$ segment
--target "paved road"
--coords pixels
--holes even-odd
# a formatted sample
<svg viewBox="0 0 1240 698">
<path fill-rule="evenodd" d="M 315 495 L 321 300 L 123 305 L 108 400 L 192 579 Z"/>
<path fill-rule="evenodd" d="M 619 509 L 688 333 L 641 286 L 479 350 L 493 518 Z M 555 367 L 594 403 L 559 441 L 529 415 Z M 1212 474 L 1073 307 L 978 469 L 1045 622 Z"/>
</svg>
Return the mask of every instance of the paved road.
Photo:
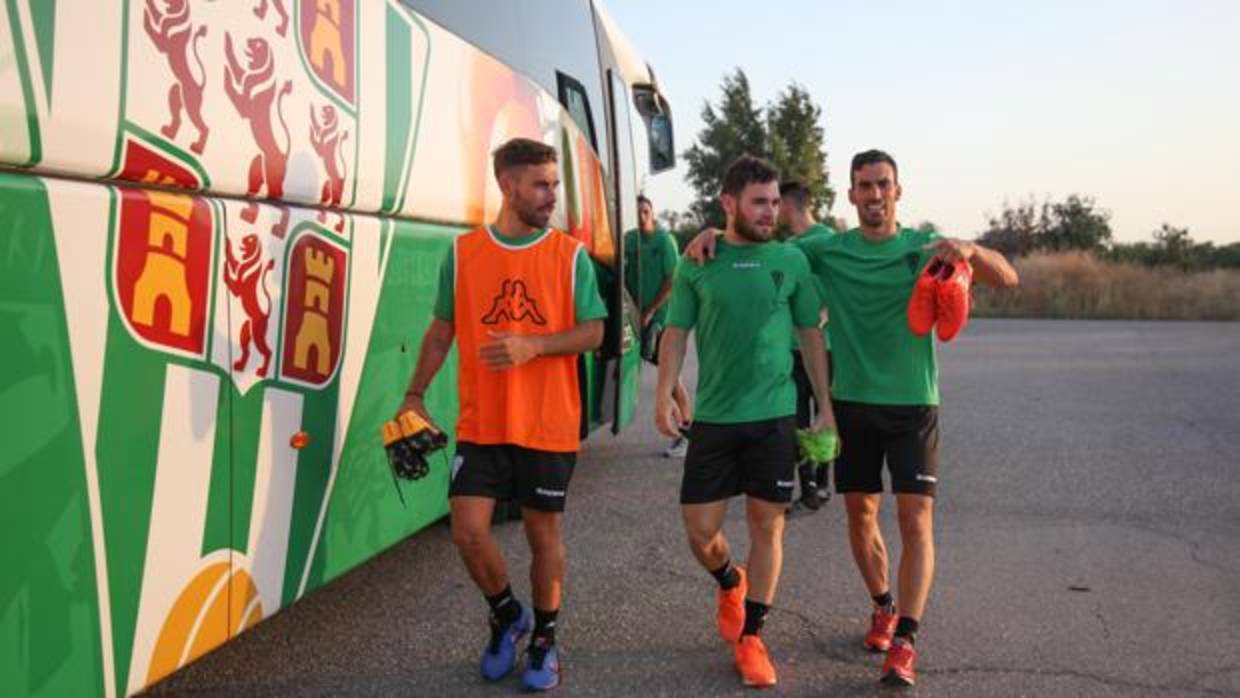
<svg viewBox="0 0 1240 698">
<path fill-rule="evenodd" d="M 1240 695 L 1240 324 L 1002 321 L 978 321 L 941 353 L 943 395 L 938 574 L 921 635 L 921 696 L 1097 696 Z M 693 563 L 682 538 L 676 505 L 679 465 L 656 456 L 663 440 L 652 431 L 648 399 L 635 426 L 619 437 L 596 435 L 586 444 L 572 489 L 567 520 L 570 573 L 560 633 L 566 664 L 564 695 L 739 695 L 743 692 L 712 626 L 713 581 Z M 515 680 L 491 687 L 476 677 L 476 653 L 484 640 L 484 606 L 457 560 L 445 526 L 438 525 L 410 539 L 164 682 L 154 692 L 171 695 L 505 695 L 517 692 Z M 765 634 L 780 672 L 777 693 L 792 695 L 892 695 L 900 692 L 876 686 L 879 659 L 859 649 L 869 601 L 848 554 L 842 506 L 833 499 L 822 513 L 789 521 L 783 582 Z M 511 523 L 498 529 L 522 597 L 529 598 L 521 530 Z M 740 506 L 734 504 L 725 528 L 739 553 L 745 548 Z M 890 511 L 884 511 L 889 547 L 898 550 Z"/>
</svg>

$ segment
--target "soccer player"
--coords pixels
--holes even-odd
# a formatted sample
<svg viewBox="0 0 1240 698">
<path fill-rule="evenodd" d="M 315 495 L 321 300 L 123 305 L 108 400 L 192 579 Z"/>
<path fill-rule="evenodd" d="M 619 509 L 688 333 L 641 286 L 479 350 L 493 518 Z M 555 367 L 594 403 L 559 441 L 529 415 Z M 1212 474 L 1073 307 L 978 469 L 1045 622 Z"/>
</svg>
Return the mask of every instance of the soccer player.
<svg viewBox="0 0 1240 698">
<path fill-rule="evenodd" d="M 669 232 L 658 228 L 652 201 L 643 195 L 638 197 L 639 226 L 637 230 L 626 232 L 624 238 L 626 288 L 641 310 L 641 327 L 642 355 L 649 363 L 658 365 L 658 343 L 665 326 L 674 270 L 679 259 L 679 251 L 675 240 Z M 686 454 L 688 441 L 683 435 L 677 434 L 662 454 L 669 458 L 683 458 Z M 677 385 L 678 396 L 686 394 L 683 385 Z"/>
<path fill-rule="evenodd" d="M 793 326 L 797 327 L 817 402 L 824 407 L 814 425 L 815 431 L 834 427 L 826 376 L 827 368 L 819 322 L 820 301 L 804 255 L 792 246 L 772 241 L 779 202 L 778 173 L 768 162 L 744 155 L 732 163 L 725 174 L 721 197 L 728 223 L 714 263 L 707 266 L 679 264 L 673 285 L 672 304 L 662 343 L 656 399 L 656 425 L 669 437 L 689 426 L 675 393 L 690 330 L 696 333 L 698 380 L 696 415 L 691 427 L 680 497 L 684 523 L 693 555 L 718 583 L 717 622 L 721 636 L 732 645 L 735 664 L 745 686 L 772 686 L 777 676 L 760 633 L 776 592 L 781 566 L 785 509 L 793 495 L 797 450 L 791 344 Z M 748 565 L 744 568 L 733 564 L 722 524 L 730 498 L 744 494 L 749 538 Z"/>
<path fill-rule="evenodd" d="M 500 680 L 516 667 L 518 641 L 533 627 L 521 683 L 526 690 L 548 690 L 560 684 L 560 664 L 555 634 L 565 567 L 561 522 L 579 443 L 581 417 L 576 356 L 601 345 L 607 311 L 600 298 L 592 264 L 582 244 L 548 225 L 559 185 L 556 150 L 540 142 L 516 138 L 495 150 L 492 166 L 504 199 L 496 221 L 460 236 L 442 265 L 434 311 L 401 410 L 411 409 L 430 420 L 422 397 L 456 339 L 459 351 L 457 451 L 449 490 L 452 536 L 468 572 L 490 606 L 490 638 L 481 657 L 481 674 L 490 681 Z M 510 586 L 505 559 L 489 529 L 496 500 L 518 499 L 532 556 L 530 571 L 533 613 L 516 599 Z"/>
<path fill-rule="evenodd" d="M 813 214 L 810 189 L 800 181 L 790 180 L 780 184 L 779 223 L 790 231 L 790 239 L 802 241 L 825 235 L 833 235 L 835 231 L 816 220 Z M 797 471 L 801 494 L 796 504 L 790 508 L 789 513 L 798 511 L 811 512 L 817 511 L 830 497 L 828 482 L 830 463 L 800 462 Z M 814 402 L 812 388 L 798 344 L 793 342 L 793 376 L 797 391 L 796 406 L 797 427 L 808 428 L 818 407 Z M 824 309 L 823 316 L 823 332 L 829 368 L 831 365 L 830 345 L 825 324 L 826 314 Z"/>
</svg>

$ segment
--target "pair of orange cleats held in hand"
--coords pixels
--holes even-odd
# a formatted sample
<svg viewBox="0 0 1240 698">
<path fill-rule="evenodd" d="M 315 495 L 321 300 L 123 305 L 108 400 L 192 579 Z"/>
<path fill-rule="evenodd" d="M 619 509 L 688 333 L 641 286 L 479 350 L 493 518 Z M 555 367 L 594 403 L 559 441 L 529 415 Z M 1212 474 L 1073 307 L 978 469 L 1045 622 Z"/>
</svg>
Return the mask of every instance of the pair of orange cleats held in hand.
<svg viewBox="0 0 1240 698">
<path fill-rule="evenodd" d="M 970 310 L 970 290 L 972 278 L 972 269 L 968 262 L 961 260 L 949 263 L 936 256 L 930 262 L 915 283 L 907 309 L 907 317 L 910 330 L 917 336 L 926 336 L 937 323 L 937 338 L 945 342 L 954 338 L 966 325 Z"/>
</svg>

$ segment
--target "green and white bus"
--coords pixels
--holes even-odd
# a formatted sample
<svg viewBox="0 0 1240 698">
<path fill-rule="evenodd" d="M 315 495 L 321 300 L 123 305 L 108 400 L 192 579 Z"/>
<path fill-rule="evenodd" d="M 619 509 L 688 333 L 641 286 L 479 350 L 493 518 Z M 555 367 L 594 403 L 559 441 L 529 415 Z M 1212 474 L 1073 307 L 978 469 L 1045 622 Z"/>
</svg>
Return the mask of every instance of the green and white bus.
<svg viewBox="0 0 1240 698">
<path fill-rule="evenodd" d="M 430 317 L 438 266 L 454 236 L 493 217 L 500 203 L 488 156 L 496 145 L 517 135 L 539 139 L 559 149 L 563 187 L 554 223 L 586 244 L 612 312 L 603 348 L 582 358 L 583 433 L 607 426 L 617 431 L 634 417 L 639 367 L 635 310 L 623 289 L 620 231 L 636 228 L 636 195 L 645 177 L 673 166 L 671 117 L 653 75 L 596 0 L 6 0 L 0 4 L 0 401 L 0 536 L 0 696 L 118 696 L 139 691 L 446 513 L 447 459 L 434 461 L 429 477 L 394 486 L 378 434 L 399 403 Z M 429 407 L 449 425 L 456 412 L 454 359 L 426 394 Z"/>
</svg>

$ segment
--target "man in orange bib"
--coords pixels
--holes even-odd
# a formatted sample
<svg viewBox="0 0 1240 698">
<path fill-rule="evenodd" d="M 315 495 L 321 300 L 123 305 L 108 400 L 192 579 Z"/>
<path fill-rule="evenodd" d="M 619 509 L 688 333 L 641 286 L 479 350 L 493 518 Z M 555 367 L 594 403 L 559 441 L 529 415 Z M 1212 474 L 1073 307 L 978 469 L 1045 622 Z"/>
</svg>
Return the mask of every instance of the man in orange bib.
<svg viewBox="0 0 1240 698">
<path fill-rule="evenodd" d="M 415 370 L 402 405 L 431 420 L 422 396 L 456 339 L 459 357 L 457 449 L 449 491 L 452 535 L 469 574 L 485 596 L 490 607 L 490 638 L 481 658 L 481 674 L 496 682 L 516 668 L 518 640 L 534 626 L 522 679 L 525 690 L 549 690 L 560 683 L 555 631 L 566 558 L 559 527 L 580 440 L 581 409 L 576 356 L 601 345 L 607 311 L 599 294 L 591 260 L 581 242 L 546 225 L 555 208 L 559 184 L 556 150 L 542 143 L 517 137 L 495 150 L 493 166 L 504 200 L 495 223 L 460 235 L 442 265 L 432 323 L 425 334 Z M 489 529 L 496 500 L 517 499 L 531 550 L 532 615 L 512 594 L 504 558 Z"/>
</svg>

